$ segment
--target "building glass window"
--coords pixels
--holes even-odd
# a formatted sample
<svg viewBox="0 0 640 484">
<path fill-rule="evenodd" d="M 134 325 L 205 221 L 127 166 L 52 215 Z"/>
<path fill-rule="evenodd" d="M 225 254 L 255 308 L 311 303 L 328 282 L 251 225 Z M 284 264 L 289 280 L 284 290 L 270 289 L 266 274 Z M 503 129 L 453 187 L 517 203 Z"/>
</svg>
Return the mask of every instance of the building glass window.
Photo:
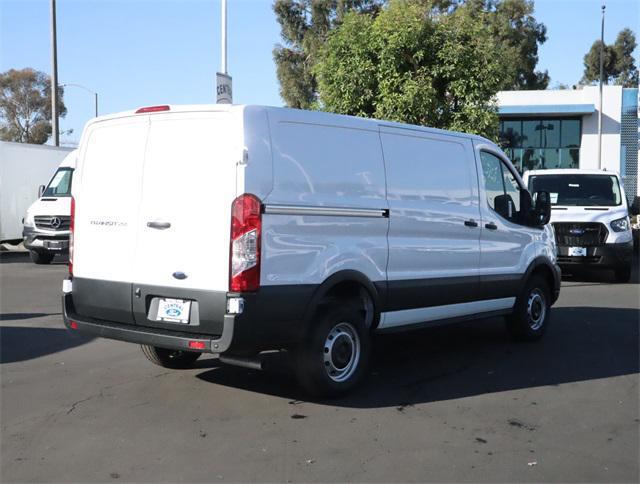
<svg viewBox="0 0 640 484">
<path fill-rule="evenodd" d="M 500 132 L 501 142 L 506 152 L 519 172 L 522 173 L 527 170 L 553 168 L 579 168 L 579 153 L 581 133 L 581 119 L 571 118 L 527 118 L 519 119 L 507 118 L 500 121 Z"/>
</svg>

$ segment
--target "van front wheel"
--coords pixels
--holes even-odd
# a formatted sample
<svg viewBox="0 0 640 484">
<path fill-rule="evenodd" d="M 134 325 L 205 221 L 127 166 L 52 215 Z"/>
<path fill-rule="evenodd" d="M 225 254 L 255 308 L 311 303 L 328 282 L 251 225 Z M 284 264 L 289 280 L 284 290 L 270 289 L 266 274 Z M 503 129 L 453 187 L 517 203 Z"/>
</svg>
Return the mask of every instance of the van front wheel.
<svg viewBox="0 0 640 484">
<path fill-rule="evenodd" d="M 332 397 L 346 393 L 360 383 L 366 374 L 370 357 L 371 345 L 369 332 L 364 323 L 364 319 L 360 311 L 347 307 L 330 308 L 318 315 L 312 323 L 310 331 L 305 339 L 294 352 L 296 371 L 299 383 L 310 394 L 322 397 Z"/>
<path fill-rule="evenodd" d="M 544 278 L 538 275 L 533 275 L 526 284 L 523 291 L 517 299 L 513 313 L 507 317 L 507 327 L 512 336 L 517 340 L 526 341 L 535 341 L 542 337 L 547 327 L 550 316 L 550 290 L 548 284 Z"/>
<path fill-rule="evenodd" d="M 149 361 L 159 366 L 172 369 L 182 369 L 191 368 L 194 364 L 196 360 L 200 357 L 201 353 L 181 350 L 173 350 L 145 345 L 141 345 L 142 352 Z"/>
</svg>

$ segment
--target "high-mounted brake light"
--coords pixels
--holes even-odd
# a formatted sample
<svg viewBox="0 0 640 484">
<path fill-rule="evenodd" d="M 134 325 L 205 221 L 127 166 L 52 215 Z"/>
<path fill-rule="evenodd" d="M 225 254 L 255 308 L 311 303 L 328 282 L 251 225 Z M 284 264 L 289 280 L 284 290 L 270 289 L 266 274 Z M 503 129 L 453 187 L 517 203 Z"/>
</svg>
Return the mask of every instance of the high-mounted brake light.
<svg viewBox="0 0 640 484">
<path fill-rule="evenodd" d="M 152 106 L 139 108 L 135 113 L 137 114 L 146 113 L 151 113 L 156 112 L 167 111 L 171 110 L 169 105 L 159 105 L 157 106 Z"/>
<path fill-rule="evenodd" d="M 74 243 L 75 221 L 75 201 L 74 197 L 71 197 L 70 225 L 69 250 L 69 259 L 68 266 L 69 274 L 73 277 L 73 263 Z"/>
<path fill-rule="evenodd" d="M 260 257 L 261 225 L 261 201 L 253 194 L 243 194 L 233 201 L 231 213 L 230 267 L 230 292 L 245 292 L 258 290 L 260 283 Z"/>
</svg>

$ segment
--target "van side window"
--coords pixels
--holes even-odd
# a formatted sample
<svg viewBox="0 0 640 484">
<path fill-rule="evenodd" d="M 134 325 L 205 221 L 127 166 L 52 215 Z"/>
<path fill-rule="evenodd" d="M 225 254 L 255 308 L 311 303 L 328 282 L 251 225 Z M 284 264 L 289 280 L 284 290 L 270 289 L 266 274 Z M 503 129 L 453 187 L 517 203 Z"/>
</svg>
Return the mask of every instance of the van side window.
<svg viewBox="0 0 640 484">
<path fill-rule="evenodd" d="M 501 159 L 490 153 L 482 151 L 480 154 L 485 184 L 485 189 L 489 206 L 500 215 L 510 221 L 516 223 L 520 223 L 521 216 L 520 211 L 520 186 L 512 173 Z"/>
</svg>

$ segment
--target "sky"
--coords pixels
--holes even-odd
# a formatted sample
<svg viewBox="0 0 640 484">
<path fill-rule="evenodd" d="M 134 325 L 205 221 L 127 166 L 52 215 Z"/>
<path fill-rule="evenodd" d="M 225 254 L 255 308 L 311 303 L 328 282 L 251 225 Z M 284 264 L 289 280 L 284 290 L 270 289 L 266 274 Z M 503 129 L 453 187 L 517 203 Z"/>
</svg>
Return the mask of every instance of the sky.
<svg viewBox="0 0 640 484">
<path fill-rule="evenodd" d="M 99 93 L 99 114 L 113 113 L 148 105 L 206 103 L 215 102 L 215 73 L 220 70 L 220 0 L 57 0 L 58 56 L 58 83 L 77 83 Z M 272 10 L 272 0 L 228 0 L 228 68 L 233 80 L 234 103 L 282 106 L 272 55 L 273 47 L 281 41 L 279 27 Z M 583 56 L 600 34 L 600 0 L 535 0 L 535 18 L 547 26 L 548 41 L 540 47 L 538 69 L 549 71 L 552 88 L 559 83 L 573 85 L 582 77 Z M 50 23 L 50 0 L 0 0 L 0 71 L 30 67 L 51 73 Z M 84 125 L 94 114 L 93 95 L 77 87 L 66 87 L 64 99 L 69 114 L 60 121 L 60 129 L 74 131 L 61 137 L 62 144 L 78 143 Z M 612 43 L 620 30 L 628 26 L 639 35 L 640 13 L 638 0 L 606 0 L 605 43 Z"/>
</svg>

